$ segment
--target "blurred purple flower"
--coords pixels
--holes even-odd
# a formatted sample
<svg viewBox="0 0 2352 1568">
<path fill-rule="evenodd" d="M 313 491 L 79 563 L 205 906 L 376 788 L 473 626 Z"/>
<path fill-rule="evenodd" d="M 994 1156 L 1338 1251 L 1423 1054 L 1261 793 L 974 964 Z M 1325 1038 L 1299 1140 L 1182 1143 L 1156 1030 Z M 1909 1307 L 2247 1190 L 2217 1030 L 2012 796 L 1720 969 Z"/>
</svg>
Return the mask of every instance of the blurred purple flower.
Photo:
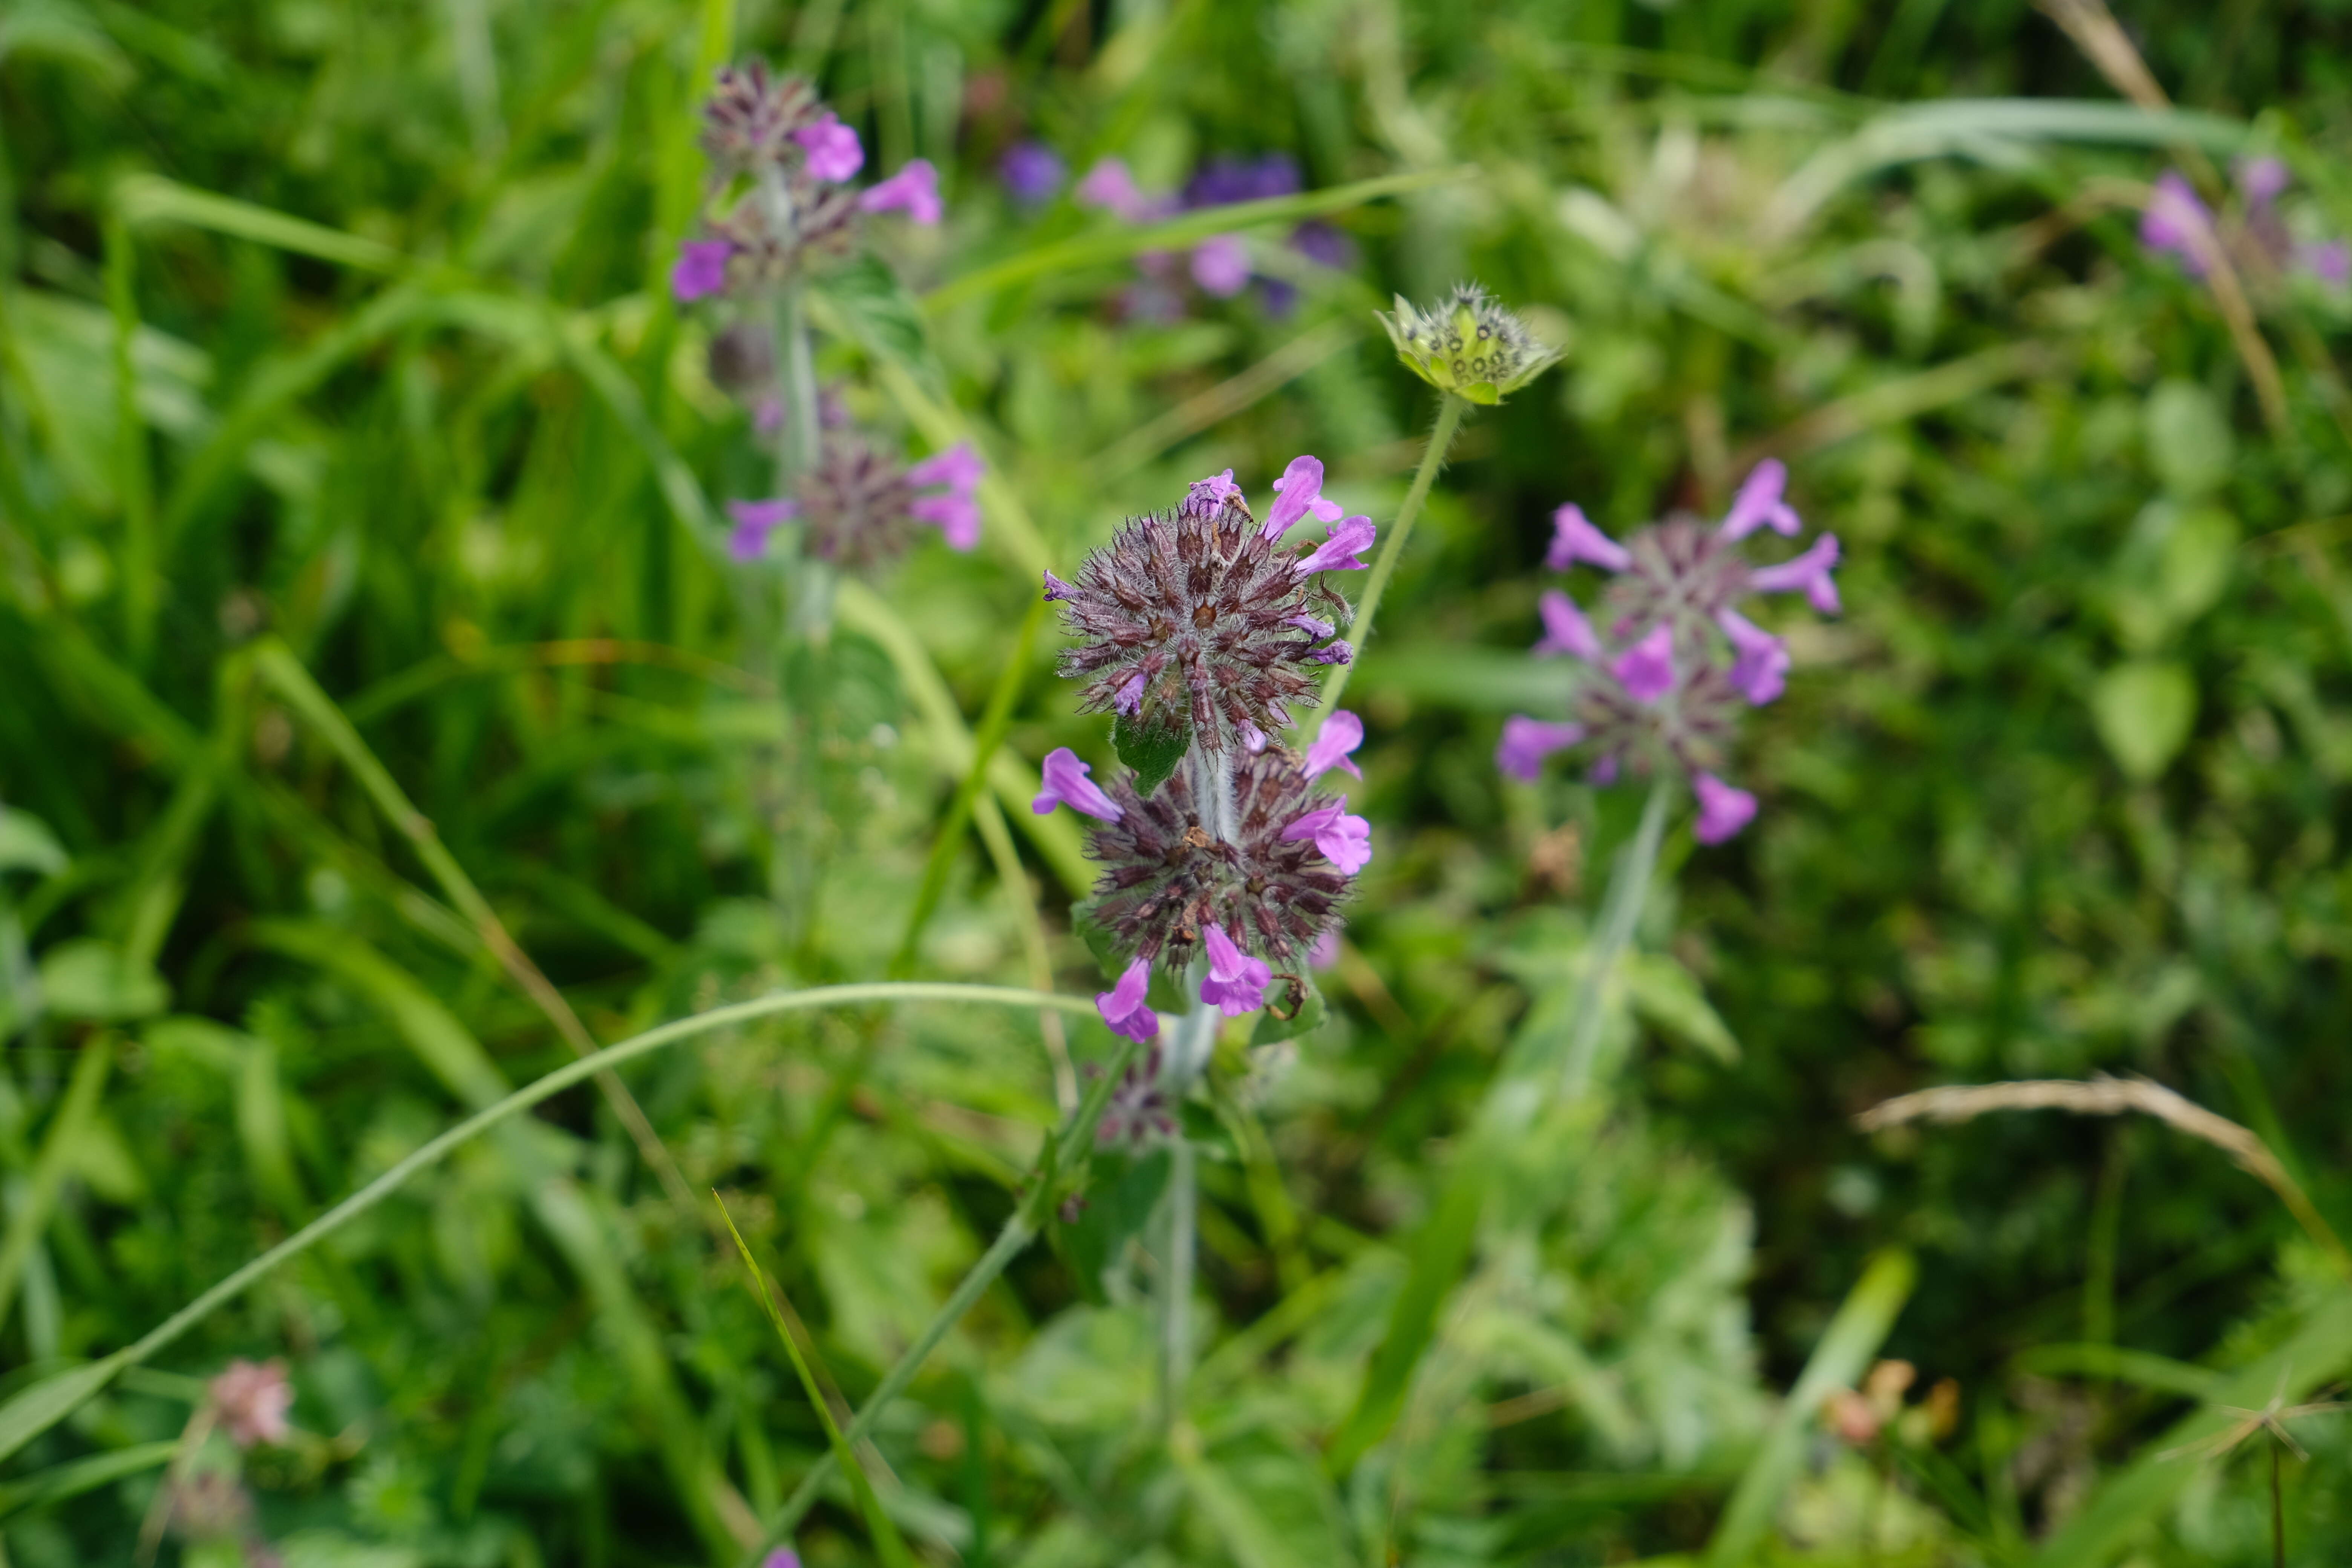
<svg viewBox="0 0 2352 1568">
<path fill-rule="evenodd" d="M 685 241 L 669 277 L 674 296 L 680 303 L 688 303 L 725 289 L 728 264 L 733 252 L 733 246 L 726 240 Z"/>
<path fill-rule="evenodd" d="M 911 160 L 897 174 L 864 192 L 857 202 L 862 210 L 871 213 L 903 209 L 912 222 L 927 226 L 938 225 L 944 211 L 938 192 L 938 173 L 927 159 Z"/>
<path fill-rule="evenodd" d="M 1009 195 L 1016 204 L 1028 208 L 1042 205 L 1059 195 L 1068 174 L 1063 159 L 1049 147 L 1036 141 L 1024 141 L 1008 149 L 999 163 L 999 174 Z"/>
<path fill-rule="evenodd" d="M 1777 458 L 1767 458 L 1757 466 L 1743 483 L 1720 529 L 1725 540 L 1741 540 L 1760 526 L 1769 526 L 1784 536 L 1793 537 L 1801 528 L 1798 515 L 1781 498 L 1787 477 L 1786 467 Z"/>
<path fill-rule="evenodd" d="M 1311 261 L 1334 268 L 1343 268 L 1352 265 L 1355 247 L 1343 231 L 1322 220 L 1309 220 L 1294 229 L 1289 240 L 1291 247 Z"/>
<path fill-rule="evenodd" d="M 1273 978 L 1270 964 L 1238 949 L 1224 931 L 1213 922 L 1204 922 L 1202 934 L 1210 963 L 1210 973 L 1202 985 L 1201 1001 L 1218 1007 L 1226 1017 L 1239 1017 L 1263 1006 L 1264 992 Z"/>
<path fill-rule="evenodd" d="M 1578 506 L 1570 502 L 1559 508 L 1554 514 L 1555 535 L 1546 556 L 1546 565 L 1556 571 L 1569 570 L 1578 560 L 1585 561 L 1612 572 L 1624 572 L 1632 563 L 1625 550 L 1590 523 Z"/>
<path fill-rule="evenodd" d="M 1112 155 L 1097 161 L 1075 188 L 1074 196 L 1080 205 L 1106 209 L 1123 221 L 1134 225 L 1144 225 L 1169 215 L 1175 207 L 1171 198 L 1147 196 L 1137 184 L 1124 162 Z"/>
<path fill-rule="evenodd" d="M 726 508 L 736 526 L 730 534 L 729 549 L 733 560 L 746 563 L 755 560 L 765 552 L 770 534 L 777 528 L 798 516 L 799 504 L 788 498 L 759 500 L 730 500 Z"/>
<path fill-rule="evenodd" d="M 837 183 L 850 179 L 861 170 L 866 157 L 857 132 L 839 121 L 834 111 L 826 110 L 822 121 L 792 132 L 793 139 L 806 152 L 808 172 L 818 180 Z"/>
<path fill-rule="evenodd" d="M 2268 205 L 2285 190 L 2290 182 L 2290 174 L 2283 161 L 2271 154 L 2240 158 L 2234 166 L 2235 184 L 2249 204 L 2258 205 Z"/>
<path fill-rule="evenodd" d="M 1311 780 L 1336 766 L 1361 780 L 1361 771 L 1349 755 L 1360 747 L 1365 735 L 1360 718 L 1348 710 L 1336 710 L 1330 713 L 1305 753 L 1305 771 Z M 1317 635 L 1329 636 L 1329 626 Z"/>
<path fill-rule="evenodd" d="M 1496 757 L 1497 769 L 1507 775 L 1531 784 L 1539 777 L 1542 761 L 1553 752 L 1573 746 L 1584 738 L 1585 729 L 1576 723 L 1550 722 L 1517 715 L 1506 719 Z"/>
<path fill-rule="evenodd" d="M 282 1444 L 292 1432 L 288 1417 L 295 1395 L 283 1361 L 274 1358 L 261 1363 L 236 1358 L 207 1384 L 207 1396 L 218 1421 L 239 1448 L 249 1448 L 259 1443 Z"/>
<path fill-rule="evenodd" d="M 1041 769 L 1043 788 L 1033 801 L 1033 814 L 1045 816 L 1057 805 L 1065 804 L 1078 811 L 1105 821 L 1117 822 L 1123 816 L 1122 809 L 1090 779 L 1090 765 L 1076 757 L 1067 747 L 1056 749 L 1045 757 Z"/>
<path fill-rule="evenodd" d="M 2298 244 L 2294 251 L 2297 265 L 2313 277 L 2329 285 L 2340 288 L 2352 279 L 2352 247 L 2342 239 Z"/>
<path fill-rule="evenodd" d="M 1316 940 L 1308 951 L 1308 962 L 1311 968 L 1318 970 L 1328 970 L 1336 965 L 1339 958 L 1341 939 L 1339 928 L 1335 925 L 1325 930 Z"/>
<path fill-rule="evenodd" d="M 1659 622 L 1646 635 L 1628 647 L 1609 668 L 1628 696 L 1644 705 L 1654 703 L 1675 687 L 1673 631 L 1669 624 Z"/>
<path fill-rule="evenodd" d="M 974 492 L 985 470 L 985 465 L 967 442 L 913 465 L 907 478 L 916 487 L 946 486 L 944 493 L 915 497 L 908 507 L 909 515 L 940 527 L 950 548 L 968 552 L 978 543 L 982 521 Z"/>
<path fill-rule="evenodd" d="M 1753 570 L 1748 582 L 1754 591 L 1764 593 L 1802 590 L 1814 608 L 1823 615 L 1840 614 L 1841 603 L 1831 572 L 1840 558 L 1840 549 L 1836 535 L 1825 533 L 1817 538 L 1804 552 L 1786 563 Z"/>
<path fill-rule="evenodd" d="M 1160 1033 L 1160 1020 L 1145 998 L 1149 986 L 1150 963 L 1139 956 L 1125 968 L 1111 991 L 1097 994 L 1096 1002 L 1099 1016 L 1113 1032 L 1139 1042 L 1149 1042 Z"/>
<path fill-rule="evenodd" d="M 1536 644 L 1533 652 L 1538 656 L 1568 654 L 1593 664 L 1601 663 L 1605 653 L 1595 630 L 1569 595 L 1556 589 L 1545 591 L 1539 598 L 1539 612 L 1546 629 L 1545 636 Z"/>
<path fill-rule="evenodd" d="M 802 1568 L 802 1563 L 796 1552 L 787 1546 L 772 1552 L 763 1561 L 762 1568 Z"/>
<path fill-rule="evenodd" d="M 1197 170 L 1185 187 L 1184 203 L 1191 209 L 1290 195 L 1300 190 L 1300 175 L 1295 159 L 1279 151 L 1255 160 L 1224 155 L 1212 159 Z"/>
<path fill-rule="evenodd" d="M 1701 773 L 1694 776 L 1693 783 L 1699 805 L 1699 814 L 1695 828 L 1695 836 L 1701 844 L 1718 844 L 1735 836 L 1753 819 L 1759 807 L 1755 795 L 1726 784 L 1710 773 Z"/>
<path fill-rule="evenodd" d="M 1207 239 L 1192 251 L 1190 262 L 1191 276 L 1204 292 L 1217 298 L 1232 298 L 1247 287 L 1252 270 L 1246 249 L 1237 235 L 1219 235 Z"/>
<path fill-rule="evenodd" d="M 1785 690 L 1785 675 L 1791 662 L 1781 639 L 1765 632 L 1727 606 L 1718 611 L 1715 619 L 1734 648 L 1736 658 L 1728 678 L 1752 705 L 1761 706 L 1776 700 Z"/>
<path fill-rule="evenodd" d="M 2143 215 L 2138 236 L 2143 247 L 2152 251 L 2175 255 L 2189 276 L 2203 277 L 2206 268 L 2202 248 L 2215 244 L 2212 216 L 2187 179 L 2177 171 L 2168 170 L 2158 178 Z"/>
</svg>

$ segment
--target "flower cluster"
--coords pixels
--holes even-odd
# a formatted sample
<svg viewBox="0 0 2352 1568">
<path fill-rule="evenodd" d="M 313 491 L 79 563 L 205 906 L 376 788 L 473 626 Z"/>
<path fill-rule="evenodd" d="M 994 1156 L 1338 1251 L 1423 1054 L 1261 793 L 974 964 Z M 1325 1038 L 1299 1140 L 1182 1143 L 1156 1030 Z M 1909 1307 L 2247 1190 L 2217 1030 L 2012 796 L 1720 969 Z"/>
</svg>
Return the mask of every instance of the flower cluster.
<svg viewBox="0 0 2352 1568">
<path fill-rule="evenodd" d="M 1120 159 L 1108 156 L 1094 164 L 1072 193 L 1079 205 L 1106 210 L 1128 224 L 1139 226 L 1161 221 L 1182 211 L 1201 210 L 1295 195 L 1302 188 L 1297 164 L 1287 154 L 1276 153 L 1255 160 L 1223 156 L 1212 159 L 1197 169 L 1180 194 L 1147 195 Z M 1222 234 L 1202 240 L 1188 253 L 1148 252 L 1136 258 L 1146 280 L 1126 299 L 1129 314 L 1151 319 L 1171 319 L 1181 314 L 1183 305 L 1175 287 L 1181 271 L 1205 295 L 1226 300 L 1241 294 L 1258 275 L 1248 249 L 1238 234 Z M 1311 220 L 1295 226 L 1288 239 L 1289 247 L 1308 260 L 1328 267 L 1347 266 L 1353 253 L 1344 235 L 1328 224 Z M 1295 304 L 1296 288 L 1279 278 L 1261 278 L 1267 310 L 1280 315 Z M 1006 169 L 1009 185 L 1013 169 L 1009 157 Z"/>
<path fill-rule="evenodd" d="M 1064 805 L 1097 819 L 1087 851 L 1103 868 L 1087 914 L 1127 962 L 1097 1006 L 1108 1027 L 1139 1042 L 1157 1039 L 1162 1022 L 1147 998 L 1155 964 L 1176 975 L 1204 961 L 1199 1001 L 1230 1017 L 1282 1004 L 1280 979 L 1294 1006 L 1307 994 L 1299 971 L 1330 949 L 1353 879 L 1371 858 L 1369 823 L 1347 811 L 1346 795 L 1318 795 L 1317 783 L 1334 769 L 1362 776 L 1349 756 L 1364 737 L 1356 715 L 1336 710 L 1302 754 L 1271 738 L 1289 724 L 1289 707 L 1313 695 L 1308 668 L 1348 657 L 1332 637 L 1339 602 L 1312 580 L 1319 571 L 1353 566 L 1371 527 L 1321 496 L 1322 465 L 1307 456 L 1290 463 L 1262 525 L 1228 472 L 1194 484 L 1174 512 L 1136 521 L 1079 566 L 1075 584 L 1046 574 L 1047 598 L 1064 603 L 1068 627 L 1083 640 L 1065 656 L 1062 672 L 1086 682 L 1084 703 L 1151 726 L 1180 725 L 1189 735 L 1183 762 L 1147 791 L 1130 773 L 1097 784 L 1088 766 L 1065 747 L 1045 758 L 1039 815 Z M 1150 1066 L 1120 1086 L 1121 1128 L 1150 1129 L 1167 1107 L 1150 1095 L 1161 1069 Z M 1285 532 L 1308 517 L 1325 523 L 1327 537 L 1310 548 L 1277 549 Z"/>
<path fill-rule="evenodd" d="M 1487 297 L 1476 284 L 1457 284 L 1451 297 L 1423 312 L 1400 296 L 1394 298 L 1395 315 L 1378 314 L 1402 362 L 1429 384 L 1478 405 L 1491 405 L 1531 381 L 1559 358 L 1559 352 L 1541 343 L 1518 317 Z"/>
<path fill-rule="evenodd" d="M 1322 464 L 1302 456 L 1288 465 L 1265 522 L 1260 524 L 1228 472 L 1195 484 L 1174 511 L 1131 520 L 1108 545 L 1087 556 L 1072 583 L 1045 573 L 1046 598 L 1064 603 L 1066 626 L 1079 642 L 1062 655 L 1060 674 L 1084 681 L 1083 710 L 1117 712 L 1150 726 L 1188 729 L 1198 744 L 1215 753 L 1238 745 L 1253 750 L 1292 723 L 1292 708 L 1313 701 L 1318 667 L 1349 661 L 1353 650 L 1335 635 L 1345 606 L 1317 577 L 1327 570 L 1360 570 L 1376 531 L 1367 516 L 1342 517 L 1340 506 L 1321 496 Z M 1310 516 L 1326 523 L 1326 537 L 1308 547 L 1285 548 L 1286 531 Z"/>
<path fill-rule="evenodd" d="M 908 548 L 918 525 L 937 526 L 953 549 L 969 552 L 978 542 L 982 521 L 974 494 L 985 466 L 967 443 L 909 466 L 875 451 L 853 431 L 830 428 L 824 433 L 817 466 L 799 481 L 797 497 L 730 502 L 730 552 L 738 561 L 753 561 L 766 552 L 771 533 L 791 521 L 802 523 L 803 554 L 849 569 L 872 571 L 890 564 Z"/>
<path fill-rule="evenodd" d="M 857 194 L 845 186 L 864 166 L 865 153 L 856 132 L 826 109 L 811 85 L 794 77 L 772 77 L 763 62 L 721 68 L 705 112 L 704 146 L 712 165 L 703 237 L 685 243 L 671 275 L 672 291 L 682 303 L 721 292 L 749 295 L 771 290 L 850 250 L 860 215 L 901 210 L 918 224 L 934 225 L 941 216 L 935 169 L 925 160 L 911 161 L 894 176 Z"/>
<path fill-rule="evenodd" d="M 1832 572 L 1839 558 L 1838 541 L 1826 532 L 1790 561 L 1760 566 L 1748 561 L 1743 542 L 1760 529 L 1794 537 L 1801 522 L 1782 497 L 1787 472 L 1778 460 L 1767 460 L 1750 474 L 1719 525 L 1680 515 L 1641 530 L 1621 543 L 1599 531 L 1573 503 L 1559 508 L 1547 565 L 1561 572 L 1585 563 L 1614 574 L 1591 619 L 1564 592 L 1547 591 L 1540 605 L 1546 633 L 1534 647 L 1537 656 L 1570 655 L 1592 668 L 1577 692 L 1574 722 L 1549 722 L 1517 715 L 1506 722 L 1496 763 L 1506 774 L 1532 781 L 1549 752 L 1587 743 L 1599 754 L 1592 777 L 1604 784 L 1629 765 L 1640 773 L 1670 763 L 1690 774 L 1700 809 L 1696 837 L 1712 844 L 1737 835 L 1757 813 L 1756 798 L 1718 778 L 1741 709 L 1770 702 L 1782 693 L 1790 660 L 1783 641 L 1748 620 L 1735 605 L 1752 593 L 1801 592 L 1822 615 L 1841 608 Z"/>
<path fill-rule="evenodd" d="M 2203 278 L 2214 254 L 2231 256 L 2239 268 L 2261 274 L 2296 270 L 2338 288 L 2352 280 L 2352 247 L 2341 238 L 2295 240 L 2277 204 L 2291 180 L 2284 163 L 2272 156 L 2241 159 L 2233 170 L 2241 211 L 2237 224 L 2225 228 L 2180 172 L 2169 169 L 2158 177 L 2142 216 L 2139 236 L 2143 247 L 2152 253 L 2171 256 L 2189 277 Z"/>
<path fill-rule="evenodd" d="M 284 1362 L 276 1358 L 258 1363 L 237 1358 L 208 1383 L 206 1393 L 215 1417 L 238 1448 L 249 1448 L 257 1444 L 283 1444 L 292 1432 L 288 1417 L 295 1396 Z"/>
</svg>

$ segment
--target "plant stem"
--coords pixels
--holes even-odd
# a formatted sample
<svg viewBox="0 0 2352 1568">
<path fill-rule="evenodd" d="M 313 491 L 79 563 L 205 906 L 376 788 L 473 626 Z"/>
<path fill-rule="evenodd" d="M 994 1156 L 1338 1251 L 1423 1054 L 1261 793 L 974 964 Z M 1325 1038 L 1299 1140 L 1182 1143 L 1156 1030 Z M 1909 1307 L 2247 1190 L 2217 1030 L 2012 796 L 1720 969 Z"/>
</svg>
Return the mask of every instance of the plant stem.
<svg viewBox="0 0 2352 1568">
<path fill-rule="evenodd" d="M 1654 874 L 1673 787 L 1671 777 L 1662 768 L 1652 788 L 1635 837 L 1622 853 L 1612 874 L 1596 939 L 1589 948 L 1584 979 L 1570 1027 L 1562 1068 L 1562 1091 L 1567 1098 L 1579 1097 L 1585 1091 L 1602 1018 L 1602 996 L 1617 962 L 1631 941 Z"/>
<path fill-rule="evenodd" d="M 303 1253 L 394 1193 L 411 1178 L 499 1123 L 602 1072 L 688 1038 L 782 1014 L 880 1002 L 942 1001 L 971 1005 L 1048 1008 L 1087 1016 L 1095 1012 L 1092 999 L 1006 987 L 942 983 L 882 982 L 777 993 L 670 1022 L 562 1066 L 465 1119 L 419 1147 L 332 1208 L 213 1286 L 137 1341 L 98 1363 L 73 1369 L 25 1388 L 0 1407 L 0 1461 L 101 1390 L 124 1368 L 147 1360 L 276 1268 Z M 1056 1159 L 1069 1159 L 1073 1126 L 1089 1130 L 1134 1050 L 1127 1045 L 1116 1058 L 1051 1151 Z M 71 1399 L 62 1398 L 52 1386 L 70 1379 L 76 1384 Z M 1025 1223 L 1018 1211 L 1012 1225 Z"/>
<path fill-rule="evenodd" d="M 1195 1151 L 1181 1133 L 1172 1146 L 1170 1180 L 1167 1253 L 1162 1269 L 1161 1376 L 1163 1426 L 1172 1429 L 1182 1417 L 1185 1388 L 1192 1366 L 1191 1298 L 1194 1280 L 1198 1194 Z"/>
<path fill-rule="evenodd" d="M 1110 1095 L 1138 1052 L 1135 1042 L 1122 1040 L 1118 1050 L 1093 1082 L 1084 1101 L 1047 1142 L 1025 1184 L 1026 1195 L 987 1250 L 910 1346 L 891 1367 L 841 1436 L 852 1448 L 873 1430 L 882 1413 L 912 1379 L 931 1351 L 1036 1233 L 1045 1205 L 1052 1199 L 1055 1173 L 1082 1158 Z M 740 1560 L 741 1568 L 757 1568 L 764 1555 L 785 1539 L 814 1503 L 835 1462 L 830 1453 L 819 1457 L 766 1531 L 764 1539 Z M 1068 1011 L 1093 1012 L 1090 1000 L 1054 997 L 1054 1004 Z M 952 987 L 970 992 L 994 988 Z"/>
<path fill-rule="evenodd" d="M 1450 392 L 1444 395 L 1416 474 L 1375 560 L 1349 627 L 1356 661 L 1362 658 L 1376 611 L 1431 488 L 1470 405 Z M 1327 715 L 1335 710 L 1354 668 L 1354 661 L 1331 667 L 1318 710 L 1307 728 L 1304 739 L 1311 741 Z"/>
</svg>

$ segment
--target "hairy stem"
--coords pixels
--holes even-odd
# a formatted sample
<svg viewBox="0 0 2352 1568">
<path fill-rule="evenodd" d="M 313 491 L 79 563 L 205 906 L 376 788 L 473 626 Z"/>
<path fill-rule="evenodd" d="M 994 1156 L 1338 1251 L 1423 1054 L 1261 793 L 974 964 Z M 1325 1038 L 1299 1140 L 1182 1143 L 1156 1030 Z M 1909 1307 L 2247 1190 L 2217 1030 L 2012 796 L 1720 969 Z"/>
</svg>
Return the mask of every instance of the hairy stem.
<svg viewBox="0 0 2352 1568">
<path fill-rule="evenodd" d="M 1047 1142 L 1024 1184 L 1025 1196 L 992 1244 L 883 1379 L 842 1434 L 845 1443 L 853 1448 L 870 1433 L 885 1409 L 907 1386 L 937 1344 L 1036 1234 L 1046 1205 L 1053 1200 L 1055 1173 L 1083 1158 L 1108 1098 L 1138 1052 L 1135 1042 L 1121 1040 L 1119 1050 L 1094 1080 L 1085 1100 Z M 756 1568 L 767 1552 L 783 1542 L 814 1502 L 835 1461 L 830 1453 L 818 1458 L 766 1531 L 764 1539 L 740 1560 L 741 1568 Z M 1054 1005 L 1068 1011 L 1093 1012 L 1092 1002 L 1082 998 L 1054 997 Z M 932 986 L 915 989 L 980 991 L 995 988 Z M 888 985 L 861 989 L 894 990 Z"/>
<path fill-rule="evenodd" d="M 1406 496 L 1380 548 L 1349 626 L 1356 660 L 1362 658 L 1376 612 L 1422 508 L 1470 405 L 1450 392 L 1444 395 L 1420 464 Z M 1354 668 L 1354 662 L 1331 666 L 1319 708 L 1307 727 L 1305 738 L 1310 742 L 1326 717 L 1336 708 Z"/>
<path fill-rule="evenodd" d="M 410 1179 L 492 1128 L 595 1075 L 686 1039 L 781 1014 L 874 1003 L 934 1001 L 985 1005 L 1052 1008 L 1081 1016 L 1095 1012 L 1090 999 L 1006 987 L 954 984 L 884 982 L 831 986 L 773 994 L 667 1023 L 558 1068 L 448 1128 L 299 1230 L 219 1281 L 131 1344 L 100 1361 L 27 1386 L 0 1408 L 0 1459 L 5 1458 L 107 1386 L 124 1368 L 146 1361 L 276 1268 L 299 1256 L 391 1195 Z M 1072 1142 L 1071 1126 L 1089 1129 L 1134 1049 L 1125 1046 L 1053 1149 L 1058 1157 Z M 1025 1208 L 1011 1223 L 1027 1224 Z"/>
<path fill-rule="evenodd" d="M 1629 944 L 1654 871 L 1673 787 L 1670 776 L 1662 769 L 1651 790 L 1635 837 L 1621 855 L 1612 875 L 1596 937 L 1589 949 L 1585 974 L 1570 1029 L 1562 1069 L 1563 1094 L 1572 1099 L 1584 1093 L 1600 1033 L 1602 995 L 1618 960 Z"/>
<path fill-rule="evenodd" d="M 1172 1146 L 1168 1194 L 1167 1250 L 1161 1271 L 1161 1396 L 1164 1426 L 1171 1428 L 1182 1417 L 1184 1391 L 1192 1366 L 1191 1299 L 1194 1276 L 1198 1194 L 1195 1150 L 1180 1135 Z"/>
</svg>

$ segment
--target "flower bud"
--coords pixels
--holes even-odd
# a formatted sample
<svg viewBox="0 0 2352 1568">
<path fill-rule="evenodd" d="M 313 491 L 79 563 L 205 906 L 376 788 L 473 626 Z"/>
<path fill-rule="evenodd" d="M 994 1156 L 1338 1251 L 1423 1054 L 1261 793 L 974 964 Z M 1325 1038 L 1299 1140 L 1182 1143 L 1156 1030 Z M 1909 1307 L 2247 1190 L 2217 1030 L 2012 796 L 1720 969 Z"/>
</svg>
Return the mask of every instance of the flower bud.
<svg viewBox="0 0 2352 1568">
<path fill-rule="evenodd" d="M 1475 284 L 1457 284 L 1451 297 L 1423 312 L 1398 295 L 1393 317 L 1377 312 L 1402 361 L 1430 385 L 1483 405 L 1492 405 L 1534 379 L 1559 358 L 1559 351 L 1544 346 L 1519 318 L 1491 300 Z"/>
</svg>

